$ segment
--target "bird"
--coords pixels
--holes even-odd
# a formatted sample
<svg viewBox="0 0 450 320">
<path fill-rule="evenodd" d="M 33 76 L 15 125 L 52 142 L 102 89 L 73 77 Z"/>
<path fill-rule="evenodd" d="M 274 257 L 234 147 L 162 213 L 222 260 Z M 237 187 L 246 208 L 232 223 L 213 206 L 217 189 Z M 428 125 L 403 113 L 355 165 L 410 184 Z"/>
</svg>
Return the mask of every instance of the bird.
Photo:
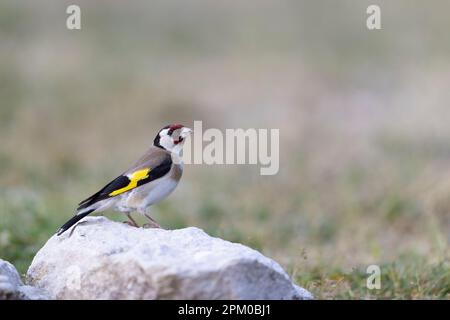
<svg viewBox="0 0 450 320">
<path fill-rule="evenodd" d="M 136 211 L 146 217 L 150 221 L 142 227 L 160 227 L 148 212 L 148 208 L 164 199 L 177 187 L 183 172 L 182 151 L 185 140 L 194 130 L 179 124 L 171 124 L 162 128 L 155 137 L 152 144 L 145 154 L 134 163 L 131 167 L 90 197 L 80 202 L 76 210 L 76 214 L 64 224 L 57 232 L 58 237 L 89 214 L 105 211 L 110 208 L 123 213 L 130 219 L 124 223 L 137 227 L 136 221 L 132 218 L 131 213 Z"/>
</svg>

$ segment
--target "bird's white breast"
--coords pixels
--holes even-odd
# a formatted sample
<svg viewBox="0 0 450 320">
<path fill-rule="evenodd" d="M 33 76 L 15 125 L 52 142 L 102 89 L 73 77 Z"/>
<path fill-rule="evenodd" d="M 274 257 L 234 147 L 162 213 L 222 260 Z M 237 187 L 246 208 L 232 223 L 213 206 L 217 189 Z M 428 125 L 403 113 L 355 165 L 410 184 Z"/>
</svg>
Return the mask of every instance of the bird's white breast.
<svg viewBox="0 0 450 320">
<path fill-rule="evenodd" d="M 168 177 L 164 177 L 159 181 L 151 182 L 152 186 L 143 186 L 143 191 L 144 197 L 143 204 L 145 207 L 156 203 L 162 200 L 170 194 L 177 186 L 178 182 Z"/>
<path fill-rule="evenodd" d="M 165 176 L 156 180 L 136 188 L 123 198 L 119 206 L 123 208 L 128 208 L 132 210 L 142 209 L 157 203 L 167 197 L 176 187 L 178 185 L 179 179 L 174 179 L 171 173 L 175 169 L 172 167 L 171 171 Z"/>
</svg>

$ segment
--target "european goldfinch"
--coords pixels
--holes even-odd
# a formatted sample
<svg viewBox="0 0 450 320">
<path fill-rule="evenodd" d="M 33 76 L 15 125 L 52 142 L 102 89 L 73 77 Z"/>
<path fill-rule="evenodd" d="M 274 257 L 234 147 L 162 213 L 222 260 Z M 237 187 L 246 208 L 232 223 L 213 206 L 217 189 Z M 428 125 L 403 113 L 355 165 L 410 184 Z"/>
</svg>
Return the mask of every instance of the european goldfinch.
<svg viewBox="0 0 450 320">
<path fill-rule="evenodd" d="M 176 187 L 182 175 L 183 169 L 183 164 L 181 160 L 181 153 L 185 139 L 193 130 L 178 124 L 172 124 L 161 129 L 156 136 L 151 147 L 133 166 L 108 184 L 99 191 L 90 197 L 79 203 L 76 215 L 64 224 L 57 233 L 58 236 L 89 214 L 95 212 L 100 212 L 110 208 L 125 213 L 129 219 L 129 225 L 138 226 L 129 213 L 136 211 L 148 218 L 150 223 L 144 226 L 160 227 L 147 212 L 147 208 L 168 196 Z"/>
</svg>

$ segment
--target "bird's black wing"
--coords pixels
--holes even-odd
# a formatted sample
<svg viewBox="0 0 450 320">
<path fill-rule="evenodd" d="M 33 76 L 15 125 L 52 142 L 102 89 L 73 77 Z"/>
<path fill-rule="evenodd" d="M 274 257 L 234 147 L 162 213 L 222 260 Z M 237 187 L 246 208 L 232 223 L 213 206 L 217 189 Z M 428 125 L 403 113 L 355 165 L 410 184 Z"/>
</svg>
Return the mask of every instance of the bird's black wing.
<svg viewBox="0 0 450 320">
<path fill-rule="evenodd" d="M 142 167 L 125 175 L 121 175 L 109 183 L 103 188 L 95 194 L 79 203 L 78 211 L 88 207 L 97 202 L 103 200 L 114 197 L 162 177 L 169 172 L 172 165 L 172 160 L 169 154 L 164 160 L 164 161 L 154 168 L 148 167 Z"/>
<path fill-rule="evenodd" d="M 77 208 L 78 213 L 65 223 L 59 230 L 57 234 L 59 236 L 84 217 L 96 210 L 95 208 L 88 208 L 92 205 L 99 201 L 114 197 L 131 190 L 135 188 L 160 178 L 167 174 L 170 170 L 172 165 L 172 160 L 170 155 L 167 155 L 162 162 L 153 168 L 144 165 L 133 171 L 132 169 L 129 173 L 122 175 L 112 181 L 99 191 L 90 197 L 82 201 Z"/>
</svg>

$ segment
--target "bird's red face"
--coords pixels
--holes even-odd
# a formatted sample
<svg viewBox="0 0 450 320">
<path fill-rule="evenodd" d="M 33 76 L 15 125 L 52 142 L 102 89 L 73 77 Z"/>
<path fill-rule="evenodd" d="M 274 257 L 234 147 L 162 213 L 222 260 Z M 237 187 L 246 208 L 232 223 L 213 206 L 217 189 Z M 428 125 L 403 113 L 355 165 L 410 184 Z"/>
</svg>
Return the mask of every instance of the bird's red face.
<svg viewBox="0 0 450 320">
<path fill-rule="evenodd" d="M 179 147 L 175 149 L 181 149 L 185 139 L 193 130 L 180 124 L 172 124 L 167 126 L 166 126 L 160 130 L 154 141 L 154 145 L 161 148 L 165 149 L 169 151 L 173 151 L 176 145 Z"/>
</svg>

